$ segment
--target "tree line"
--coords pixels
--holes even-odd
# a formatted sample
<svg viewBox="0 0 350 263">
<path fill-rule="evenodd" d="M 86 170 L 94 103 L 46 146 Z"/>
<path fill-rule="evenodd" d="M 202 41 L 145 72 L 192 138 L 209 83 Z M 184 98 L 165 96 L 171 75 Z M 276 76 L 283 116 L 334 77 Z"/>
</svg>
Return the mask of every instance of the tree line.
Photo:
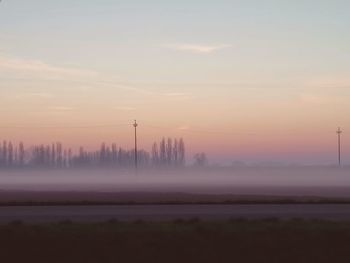
<svg viewBox="0 0 350 263">
<path fill-rule="evenodd" d="M 100 149 L 93 151 L 89 151 L 81 147 L 76 153 L 70 148 L 65 148 L 62 143 L 58 142 L 47 145 L 41 144 L 25 148 L 21 141 L 17 146 L 10 141 L 3 141 L 0 145 L 0 168 L 42 167 L 51 168 L 64 168 L 87 167 L 130 167 L 134 165 L 135 154 L 134 149 L 125 149 L 118 147 L 116 143 L 109 145 L 102 143 Z M 186 165 L 185 144 L 183 139 L 164 138 L 158 143 L 154 142 L 151 152 L 144 150 L 138 150 L 138 165 L 141 167 L 182 167 Z"/>
</svg>

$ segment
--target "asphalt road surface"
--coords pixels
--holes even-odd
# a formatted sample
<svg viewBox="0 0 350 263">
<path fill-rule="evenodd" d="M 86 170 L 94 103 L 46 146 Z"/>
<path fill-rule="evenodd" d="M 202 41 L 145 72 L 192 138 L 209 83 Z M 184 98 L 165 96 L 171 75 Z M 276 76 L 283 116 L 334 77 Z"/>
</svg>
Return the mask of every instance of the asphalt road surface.
<svg viewBox="0 0 350 263">
<path fill-rule="evenodd" d="M 268 218 L 293 219 L 293 218 L 314 219 L 337 220 L 350 220 L 350 205 L 346 204 L 306 204 L 280 205 L 265 204 L 261 205 L 139 205 L 75 206 L 28 206 L 0 207 L 0 222 L 4 223 L 19 220 L 26 222 L 49 222 L 66 220 L 79 221 L 100 221 L 112 219 L 125 220 L 164 220 L 187 219 L 195 218 L 211 220 L 221 220 L 233 218 L 261 219 Z"/>
</svg>

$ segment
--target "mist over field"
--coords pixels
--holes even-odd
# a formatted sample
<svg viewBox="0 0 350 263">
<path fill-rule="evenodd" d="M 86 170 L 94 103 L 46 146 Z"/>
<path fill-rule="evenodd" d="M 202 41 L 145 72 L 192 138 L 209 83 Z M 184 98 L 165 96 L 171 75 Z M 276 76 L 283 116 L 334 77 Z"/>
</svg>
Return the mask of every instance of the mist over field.
<svg viewBox="0 0 350 263">
<path fill-rule="evenodd" d="M 350 168 L 324 167 L 276 167 L 272 168 L 262 167 L 247 168 L 189 168 L 178 170 L 139 170 L 137 175 L 134 170 L 94 169 L 50 170 L 6 170 L 0 171 L 0 191 L 22 191 L 45 192 L 51 191 L 58 192 L 119 192 L 168 193 L 210 194 L 219 195 L 265 195 L 288 196 L 309 196 L 332 197 L 350 197 Z"/>
<path fill-rule="evenodd" d="M 213 1 L 171 0 L 55 0 L 0 0 L 0 262 L 101 263 L 120 262 L 185 263 L 227 262 L 254 263 L 259 262 L 308 263 L 349 262 L 350 220 L 350 25 L 350 0 L 295 1 L 261 0 L 219 0 Z"/>
</svg>

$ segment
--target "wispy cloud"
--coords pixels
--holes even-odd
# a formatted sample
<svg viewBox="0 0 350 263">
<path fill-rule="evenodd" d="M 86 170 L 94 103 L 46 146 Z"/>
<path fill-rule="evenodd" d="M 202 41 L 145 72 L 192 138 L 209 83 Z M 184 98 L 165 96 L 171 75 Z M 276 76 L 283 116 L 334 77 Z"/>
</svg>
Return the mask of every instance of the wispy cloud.
<svg viewBox="0 0 350 263">
<path fill-rule="evenodd" d="M 188 94 L 186 93 L 181 93 L 172 92 L 164 94 L 169 97 L 177 97 L 188 96 Z"/>
<path fill-rule="evenodd" d="M 113 109 L 121 111 L 135 111 L 136 109 L 135 107 L 127 106 L 116 106 L 118 107 L 113 107 Z"/>
<path fill-rule="evenodd" d="M 159 93 L 141 88 L 132 86 L 132 85 L 120 83 L 113 81 L 98 80 L 94 82 L 96 84 L 94 85 L 99 85 L 108 87 L 112 87 L 117 88 L 123 90 L 135 92 L 140 93 L 146 95 L 159 95 Z"/>
<path fill-rule="evenodd" d="M 33 92 L 35 93 L 29 93 L 26 95 L 33 97 L 49 98 L 55 97 L 54 96 L 54 95 L 50 93 L 44 92 L 35 92 L 37 93 Z"/>
<path fill-rule="evenodd" d="M 86 69 L 58 66 L 50 64 L 41 60 L 33 59 L 25 59 L 4 55 L 0 53 L 0 76 L 10 77 L 19 81 L 32 80 L 38 81 L 53 80 L 57 80 L 75 83 L 76 87 L 82 91 L 86 91 L 103 86 L 113 87 L 118 89 L 145 94 L 146 95 L 153 95 L 156 93 L 142 88 L 138 88 L 125 84 L 121 83 L 119 78 L 114 75 L 106 74 Z M 37 97 L 41 94 L 32 94 L 33 96 L 37 95 Z M 27 96 L 30 94 L 24 94 Z"/>
<path fill-rule="evenodd" d="M 73 111 L 74 109 L 75 108 L 64 106 L 53 106 L 55 107 L 50 107 L 49 110 L 60 112 L 64 112 Z"/>
<path fill-rule="evenodd" d="M 167 92 L 169 93 L 165 93 L 164 96 L 168 97 L 167 98 L 179 100 L 186 100 L 191 98 L 190 94 L 189 93 L 177 92 Z"/>
<path fill-rule="evenodd" d="M 333 75 L 327 76 L 321 76 L 315 77 L 306 81 L 305 86 L 305 87 L 310 88 L 331 88 L 335 89 L 350 88 L 350 79 L 349 75 Z"/>
<path fill-rule="evenodd" d="M 350 95 L 350 78 L 346 75 L 339 74 L 337 75 L 326 75 L 313 77 L 306 80 L 303 84 L 303 90 L 299 97 L 301 102 L 309 104 L 315 104 L 319 105 L 324 104 L 330 104 L 341 103 L 347 101 Z"/>
<path fill-rule="evenodd" d="M 318 105 L 327 104 L 325 103 L 329 102 L 329 97 L 320 95 L 313 94 L 307 93 L 302 93 L 304 94 L 300 94 L 300 99 L 302 103 L 311 104 L 316 104 Z"/>
<path fill-rule="evenodd" d="M 142 95 L 164 97 L 171 99 L 185 99 L 189 97 L 187 93 L 168 93 L 157 90 L 135 86 L 126 81 L 122 81 L 120 77 L 112 75 L 80 68 L 74 68 L 70 66 L 58 66 L 36 59 L 26 59 L 5 55 L 0 52 L 0 77 L 10 78 L 20 82 L 31 81 L 36 81 L 40 83 L 42 81 L 62 81 L 73 84 L 75 88 L 85 92 L 101 88 L 116 89 L 142 94 Z M 25 92 L 16 95 L 16 98 L 24 98 L 33 97 L 45 99 L 54 97 L 54 94 L 38 91 L 40 92 Z M 134 109 L 124 108 L 125 109 L 120 108 L 119 110 L 129 111 Z"/>
<path fill-rule="evenodd" d="M 192 44 L 172 44 L 168 45 L 165 45 L 165 47 L 173 50 L 190 52 L 200 54 L 207 54 L 227 48 L 231 47 L 231 45 L 224 44 L 216 45 L 210 45 Z"/>
<path fill-rule="evenodd" d="M 54 94 L 46 92 L 30 92 L 28 93 L 20 93 L 15 95 L 15 98 L 18 99 L 36 98 L 41 99 L 49 99 L 54 97 Z"/>
<path fill-rule="evenodd" d="M 181 131 L 185 131 L 190 130 L 190 127 L 186 125 L 182 126 L 181 126 L 177 128 L 177 129 Z"/>
<path fill-rule="evenodd" d="M 18 77 L 38 78 L 38 77 L 46 79 L 71 79 L 80 78 L 95 77 L 99 74 L 93 71 L 82 69 L 68 67 L 56 66 L 46 63 L 40 60 L 26 59 L 19 58 L 8 56 L 0 55 L 0 72 L 8 74 L 14 74 Z"/>
</svg>

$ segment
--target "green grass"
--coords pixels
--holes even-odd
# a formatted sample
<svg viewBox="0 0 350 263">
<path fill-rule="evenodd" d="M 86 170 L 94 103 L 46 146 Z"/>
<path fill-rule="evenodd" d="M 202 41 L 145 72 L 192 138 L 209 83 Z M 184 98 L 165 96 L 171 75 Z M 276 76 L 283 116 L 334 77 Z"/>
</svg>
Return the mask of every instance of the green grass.
<svg viewBox="0 0 350 263">
<path fill-rule="evenodd" d="M 350 261 L 350 222 L 336 222 L 295 220 L 283 221 L 275 219 L 253 221 L 249 220 L 231 220 L 224 222 L 212 222 L 193 219 L 185 221 L 179 220 L 172 222 L 126 222 L 112 221 L 101 223 L 73 223 L 69 221 L 52 224 L 29 225 L 18 222 L 0 226 L 0 262 L 10 263 L 15 262 L 75 263 L 104 262 L 148 262 L 152 263 L 204 262 L 256 262 L 281 263 L 346 262 Z"/>
</svg>

